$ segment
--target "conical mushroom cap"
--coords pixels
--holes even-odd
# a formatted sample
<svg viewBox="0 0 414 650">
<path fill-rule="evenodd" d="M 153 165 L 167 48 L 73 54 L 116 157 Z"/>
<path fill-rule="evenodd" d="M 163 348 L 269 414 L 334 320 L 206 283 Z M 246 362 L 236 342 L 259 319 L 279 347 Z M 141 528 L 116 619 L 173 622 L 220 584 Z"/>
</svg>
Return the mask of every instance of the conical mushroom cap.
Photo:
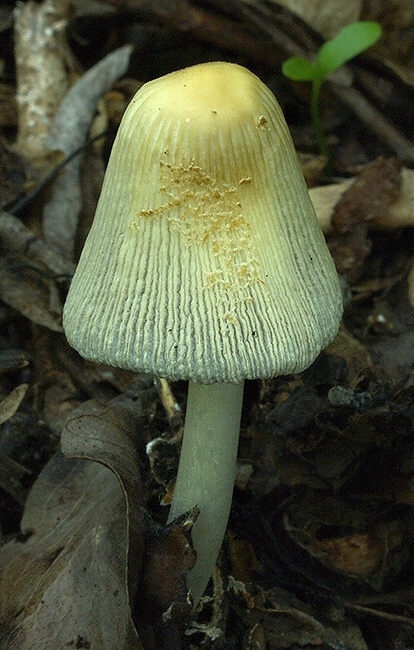
<svg viewBox="0 0 414 650">
<path fill-rule="evenodd" d="M 96 215 L 69 292 L 64 311 L 64 326 L 69 342 L 84 358 L 173 379 L 191 379 L 198 383 L 239 382 L 246 378 L 267 378 L 306 369 L 336 334 L 341 316 L 342 306 L 337 274 L 319 226 L 303 178 L 283 114 L 271 91 L 254 75 L 239 65 L 219 62 L 197 65 L 165 76 L 142 86 L 124 114 L 109 162 Z"/>
</svg>

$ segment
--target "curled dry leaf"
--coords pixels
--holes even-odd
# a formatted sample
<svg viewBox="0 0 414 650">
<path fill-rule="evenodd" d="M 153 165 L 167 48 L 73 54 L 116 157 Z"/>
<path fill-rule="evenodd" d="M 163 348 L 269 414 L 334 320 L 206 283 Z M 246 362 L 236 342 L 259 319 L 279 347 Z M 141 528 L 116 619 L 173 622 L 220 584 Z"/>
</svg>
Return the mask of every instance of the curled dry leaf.
<svg viewBox="0 0 414 650">
<path fill-rule="evenodd" d="M 95 460 L 109 467 L 117 476 L 129 500 L 135 503 L 141 500 L 141 484 L 138 466 L 138 457 L 134 442 L 136 435 L 136 424 L 135 419 L 141 414 L 141 404 L 130 399 L 121 397 L 113 400 L 106 405 L 94 399 L 83 404 L 70 415 L 63 430 L 61 442 L 63 452 L 69 458 L 79 458 Z"/>
<path fill-rule="evenodd" d="M 67 94 L 61 104 L 49 132 L 47 143 L 51 150 L 61 150 L 68 156 L 84 144 L 95 113 L 98 100 L 127 69 L 132 49 L 131 46 L 124 46 L 108 55 L 80 78 Z M 67 164 L 54 186 L 51 199 L 45 206 L 43 216 L 43 228 L 45 240 L 62 252 L 70 259 L 72 259 L 75 233 L 81 204 L 81 197 L 79 181 L 79 166 L 82 159 L 78 156 Z"/>
<path fill-rule="evenodd" d="M 20 350 L 16 349 L 9 349 L 7 350 L 0 351 L 0 375 L 8 372 L 20 369 L 27 366 L 29 363 L 28 357 L 26 353 Z"/>
<path fill-rule="evenodd" d="M 293 505 L 291 511 L 284 514 L 284 527 L 291 539 L 330 570 L 338 571 L 353 579 L 365 580 L 377 588 L 381 588 L 382 584 L 407 558 L 407 544 L 404 540 L 404 526 L 396 519 L 380 523 L 364 518 L 363 512 L 342 500 L 323 495 L 320 499 L 320 505 L 301 510 L 301 504 Z M 349 535 L 342 533 L 350 529 Z"/>
<path fill-rule="evenodd" d="M 40 475 L 28 498 L 21 526 L 27 540 L 9 542 L 0 550 L 0 644 L 3 649 L 45 650 L 68 647 L 115 648 L 122 650 L 143 650 L 132 621 L 129 604 L 134 597 L 142 549 L 142 516 L 139 473 L 132 441 L 133 429 L 127 409 L 87 403 L 73 414 L 64 433 L 66 453 L 92 458 L 100 462 L 66 459 L 60 454 L 55 455 Z M 134 549 L 134 562 L 130 561 L 130 546 Z"/>
<path fill-rule="evenodd" d="M 348 500 L 340 494 L 333 496 L 325 492 L 315 492 L 309 490 L 293 498 L 284 509 L 282 525 L 288 537 L 280 538 L 280 543 L 284 543 L 284 551 L 288 557 L 296 558 L 297 549 L 290 546 L 291 541 L 307 553 L 295 560 L 298 571 L 304 576 L 317 575 L 324 576 L 326 584 L 330 583 L 330 588 L 338 588 L 342 590 L 342 596 L 352 592 L 352 585 L 364 583 L 379 591 L 398 575 L 407 570 L 409 561 L 411 526 L 395 506 L 391 508 L 385 499 L 380 506 L 372 506 L 371 510 L 367 511 L 352 499 Z M 314 558 L 330 571 L 324 574 L 324 570 L 314 563 Z M 274 529 L 281 524 L 278 518 L 274 523 Z M 378 492 L 378 500 L 383 493 Z M 382 487 L 386 488 L 385 480 Z M 389 499 L 395 498 L 390 494 Z"/>
<path fill-rule="evenodd" d="M 64 454 L 69 458 L 91 459 L 107 466 L 117 477 L 124 492 L 127 512 L 127 528 L 128 544 L 133 550 L 133 554 L 128 554 L 129 588 L 131 599 L 135 593 L 135 584 L 140 570 L 143 550 L 143 528 L 142 489 L 137 451 L 135 446 L 136 430 L 136 419 L 141 411 L 141 404 L 128 398 L 119 397 L 104 405 L 95 399 L 83 404 L 71 414 L 62 433 L 61 443 Z"/>
</svg>

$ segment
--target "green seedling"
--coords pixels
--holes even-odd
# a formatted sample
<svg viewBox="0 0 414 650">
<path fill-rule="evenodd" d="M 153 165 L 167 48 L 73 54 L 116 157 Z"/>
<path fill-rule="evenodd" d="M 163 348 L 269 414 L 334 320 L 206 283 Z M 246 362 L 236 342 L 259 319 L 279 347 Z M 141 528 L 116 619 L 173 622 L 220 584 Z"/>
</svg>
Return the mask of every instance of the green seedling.
<svg viewBox="0 0 414 650">
<path fill-rule="evenodd" d="M 315 61 L 311 62 L 301 57 L 293 57 L 284 62 L 282 66 L 282 72 L 288 78 L 295 81 L 312 81 L 311 104 L 311 116 L 321 153 L 329 157 L 329 150 L 321 122 L 320 111 L 320 92 L 323 81 L 333 72 L 350 60 L 376 43 L 383 33 L 381 27 L 377 22 L 365 21 L 359 21 L 345 27 L 332 39 L 324 43 L 318 51 Z"/>
</svg>

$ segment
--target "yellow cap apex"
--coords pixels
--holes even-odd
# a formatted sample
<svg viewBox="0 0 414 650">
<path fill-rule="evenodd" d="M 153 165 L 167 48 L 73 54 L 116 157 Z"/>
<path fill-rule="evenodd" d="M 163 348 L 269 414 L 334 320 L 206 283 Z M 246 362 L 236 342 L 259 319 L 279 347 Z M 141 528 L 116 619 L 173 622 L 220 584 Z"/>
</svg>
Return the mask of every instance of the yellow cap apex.
<svg viewBox="0 0 414 650">
<path fill-rule="evenodd" d="M 153 110 L 162 113 L 167 110 L 170 119 L 176 118 L 190 124 L 194 121 L 204 127 L 211 122 L 212 128 L 216 128 L 217 123 L 236 120 L 238 116 L 244 116 L 252 113 L 257 105 L 257 89 L 261 83 L 255 75 L 242 66 L 221 62 L 212 62 L 205 64 L 200 64 L 168 74 L 147 84 L 148 101 L 153 102 Z"/>
</svg>

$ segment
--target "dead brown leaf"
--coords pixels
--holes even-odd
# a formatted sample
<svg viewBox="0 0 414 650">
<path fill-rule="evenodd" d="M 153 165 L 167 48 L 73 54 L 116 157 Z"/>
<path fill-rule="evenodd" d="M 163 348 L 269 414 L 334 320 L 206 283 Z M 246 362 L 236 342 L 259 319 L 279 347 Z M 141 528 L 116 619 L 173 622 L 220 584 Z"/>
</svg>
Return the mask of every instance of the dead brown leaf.
<svg viewBox="0 0 414 650">
<path fill-rule="evenodd" d="M 336 513 L 327 509 L 324 515 L 325 519 L 313 520 L 309 514 L 309 520 L 296 530 L 286 516 L 285 521 L 286 529 L 295 542 L 307 550 L 312 557 L 316 558 L 326 567 L 359 578 L 369 580 L 376 570 L 382 579 L 387 569 L 386 564 L 388 555 L 403 543 L 403 532 L 398 521 L 394 520 L 381 524 L 367 525 L 367 530 L 355 530 L 348 535 L 338 536 L 322 535 L 323 527 L 340 530 L 342 525 L 345 529 L 350 526 L 354 514 L 356 520 L 361 517 L 359 512 L 353 513 L 350 508 L 338 500 Z M 377 582 L 379 576 L 375 576 L 373 581 Z M 332 505 L 331 501 L 327 499 L 328 504 Z"/>
<path fill-rule="evenodd" d="M 21 525 L 25 540 L 12 540 L 0 550 L 0 639 L 3 649 L 54 650 L 68 646 L 143 650 L 132 621 L 129 604 L 135 595 L 139 566 L 142 555 L 142 515 L 140 481 L 137 460 L 132 440 L 134 428 L 127 408 L 87 403 L 74 413 L 63 436 L 66 454 L 100 461 L 66 459 L 60 454 L 55 455 L 42 472 L 29 495 Z"/>
<path fill-rule="evenodd" d="M 56 435 L 60 436 L 63 427 L 69 415 L 79 404 L 78 391 L 67 369 L 60 359 L 67 345 L 62 336 L 45 328 L 33 327 L 33 364 L 36 369 L 34 387 L 35 402 L 34 407 L 37 416 L 43 420 Z"/>
<path fill-rule="evenodd" d="M 35 324 L 40 325 L 56 332 L 63 332 L 60 322 L 60 315 L 62 307 L 54 283 L 42 275 L 43 270 L 37 268 L 21 258 L 10 257 L 1 259 L 0 268 L 0 295 L 1 299 Z"/>
</svg>

